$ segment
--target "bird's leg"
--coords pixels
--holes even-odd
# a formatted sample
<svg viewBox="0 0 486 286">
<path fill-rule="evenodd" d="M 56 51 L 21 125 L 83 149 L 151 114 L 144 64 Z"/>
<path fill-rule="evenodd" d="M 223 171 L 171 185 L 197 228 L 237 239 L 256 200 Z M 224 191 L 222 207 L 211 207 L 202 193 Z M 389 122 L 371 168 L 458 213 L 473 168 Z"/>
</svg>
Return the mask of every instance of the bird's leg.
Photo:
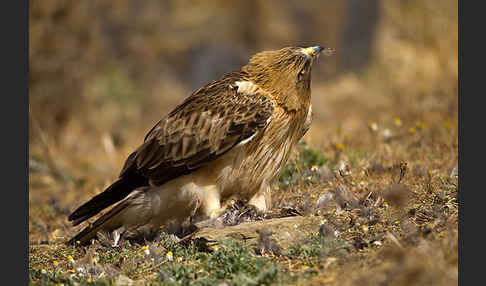
<svg viewBox="0 0 486 286">
<path fill-rule="evenodd" d="M 271 190 L 270 186 L 265 184 L 249 201 L 248 204 L 253 206 L 259 211 L 263 213 L 270 209 L 271 207 Z"/>
<path fill-rule="evenodd" d="M 204 195 L 200 197 L 202 198 L 200 206 L 197 211 L 198 217 L 203 217 L 213 219 L 211 218 L 216 218 L 221 214 L 221 210 L 220 193 L 216 186 L 212 186 L 204 188 Z"/>
<path fill-rule="evenodd" d="M 192 222 L 197 228 L 210 227 L 221 227 L 222 223 L 220 218 L 222 214 L 223 214 L 227 207 L 226 205 L 223 207 L 219 207 L 221 208 L 214 209 L 207 214 L 201 214 L 195 217 L 193 217 Z"/>
<path fill-rule="evenodd" d="M 248 203 L 248 204 L 253 206 L 258 210 L 262 212 L 265 212 L 267 209 L 265 198 L 265 195 L 261 193 L 257 193 L 252 197 Z"/>
<path fill-rule="evenodd" d="M 201 197 L 200 205 L 196 211 L 194 216 L 192 216 L 192 221 L 196 226 L 201 227 L 205 227 L 212 224 L 213 221 L 218 218 L 220 214 L 224 211 L 224 208 L 221 208 L 220 195 L 219 190 L 215 186 L 211 186 L 205 188 L 201 190 Z"/>
<path fill-rule="evenodd" d="M 232 208 L 236 201 L 236 196 L 231 196 L 230 198 L 224 199 L 223 205 L 218 209 L 213 211 L 212 214 L 211 218 L 217 218 L 224 214 L 229 208 Z"/>
<path fill-rule="evenodd" d="M 205 216 L 201 215 L 192 219 L 192 223 L 198 228 L 209 227 L 224 227 L 224 217 L 223 217 L 228 210 L 234 208 L 234 204 L 236 203 L 236 196 L 232 196 L 224 200 L 223 204 L 220 208 L 211 210 L 210 215 Z"/>
</svg>

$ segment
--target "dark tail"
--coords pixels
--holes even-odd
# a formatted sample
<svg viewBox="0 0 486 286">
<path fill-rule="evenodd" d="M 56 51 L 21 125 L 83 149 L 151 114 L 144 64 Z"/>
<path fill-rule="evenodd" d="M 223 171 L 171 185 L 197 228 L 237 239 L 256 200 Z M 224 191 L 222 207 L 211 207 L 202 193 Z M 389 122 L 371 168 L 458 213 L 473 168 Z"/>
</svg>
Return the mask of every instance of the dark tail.
<svg viewBox="0 0 486 286">
<path fill-rule="evenodd" d="M 125 209 L 129 204 L 126 200 L 125 200 L 113 208 L 108 212 L 96 220 L 93 224 L 86 227 L 74 237 L 67 242 L 69 244 L 75 244 L 84 245 L 88 243 L 91 239 L 95 238 L 99 230 L 103 229 L 110 232 L 116 229 L 121 226 L 121 221 L 119 220 L 117 215 Z"/>
<path fill-rule="evenodd" d="M 73 226 L 77 225 L 86 220 L 92 217 L 105 208 L 125 198 L 130 192 L 139 187 L 148 185 L 148 179 L 140 175 L 134 174 L 124 177 L 117 180 L 101 193 L 97 195 L 74 211 L 68 218 L 69 221 L 73 221 Z"/>
</svg>

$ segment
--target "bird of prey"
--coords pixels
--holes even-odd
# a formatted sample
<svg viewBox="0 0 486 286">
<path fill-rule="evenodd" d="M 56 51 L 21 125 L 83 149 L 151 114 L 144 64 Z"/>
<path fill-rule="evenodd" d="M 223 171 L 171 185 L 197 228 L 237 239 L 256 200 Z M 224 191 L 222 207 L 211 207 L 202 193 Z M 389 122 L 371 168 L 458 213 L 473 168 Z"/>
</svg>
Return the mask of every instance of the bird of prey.
<svg viewBox="0 0 486 286">
<path fill-rule="evenodd" d="M 75 226 L 87 220 L 111 205 L 117 204 L 75 236 L 68 242 L 86 244 L 101 230 L 110 232 L 122 227 L 134 228 L 145 225 L 156 227 L 164 226 L 170 223 L 180 223 L 190 217 L 197 221 L 218 217 L 224 210 L 224 202 L 234 198 L 245 200 L 259 211 L 266 211 L 270 206 L 270 187 L 286 163 L 293 147 L 311 126 L 311 68 L 314 61 L 323 50 L 330 55 L 334 50 L 318 46 L 306 47 L 287 47 L 279 50 L 265 51 L 256 54 L 239 70 L 231 72 L 193 92 L 189 97 L 155 125 L 146 135 L 143 142 L 127 159 L 117 180 L 106 189 L 75 210 L 68 218 Z"/>
</svg>

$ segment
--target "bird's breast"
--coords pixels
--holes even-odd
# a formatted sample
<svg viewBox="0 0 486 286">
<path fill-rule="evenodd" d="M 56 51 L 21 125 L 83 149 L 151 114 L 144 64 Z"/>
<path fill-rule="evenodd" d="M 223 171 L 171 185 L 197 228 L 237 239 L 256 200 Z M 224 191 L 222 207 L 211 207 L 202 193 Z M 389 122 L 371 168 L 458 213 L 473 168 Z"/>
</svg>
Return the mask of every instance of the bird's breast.
<svg viewBox="0 0 486 286">
<path fill-rule="evenodd" d="M 292 147 L 297 143 L 301 136 L 303 127 L 307 116 L 307 111 L 298 117 L 297 115 L 291 116 L 282 112 L 275 112 L 274 116 L 265 129 L 256 134 L 251 140 L 242 145 L 238 146 L 223 156 L 219 162 L 215 162 L 213 170 L 218 172 L 218 183 L 223 197 L 228 197 L 237 194 L 248 199 L 266 185 L 272 184 L 278 177 L 282 169 L 285 165 L 291 153 Z"/>
</svg>

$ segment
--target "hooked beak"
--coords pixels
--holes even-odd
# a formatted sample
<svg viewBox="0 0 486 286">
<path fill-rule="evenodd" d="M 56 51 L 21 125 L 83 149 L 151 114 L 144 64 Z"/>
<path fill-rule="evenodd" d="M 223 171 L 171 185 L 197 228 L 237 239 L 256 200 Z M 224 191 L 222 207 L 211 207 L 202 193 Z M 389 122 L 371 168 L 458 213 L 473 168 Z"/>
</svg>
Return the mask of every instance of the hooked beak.
<svg viewBox="0 0 486 286">
<path fill-rule="evenodd" d="M 314 57 L 318 55 L 323 51 L 324 51 L 324 55 L 326 55 L 326 56 L 334 54 L 335 50 L 336 49 L 331 48 L 327 48 L 320 46 L 310 46 L 312 47 L 305 48 L 303 49 L 303 53 L 307 55 L 307 56 Z"/>
</svg>

